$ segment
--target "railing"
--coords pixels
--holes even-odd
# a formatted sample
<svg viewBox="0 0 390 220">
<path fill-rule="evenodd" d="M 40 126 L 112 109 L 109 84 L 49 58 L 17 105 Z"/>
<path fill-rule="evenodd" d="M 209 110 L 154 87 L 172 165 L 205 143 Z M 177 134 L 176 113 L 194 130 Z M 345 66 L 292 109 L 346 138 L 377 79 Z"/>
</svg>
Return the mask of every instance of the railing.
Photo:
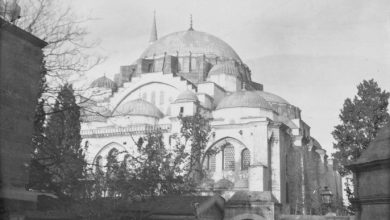
<svg viewBox="0 0 390 220">
<path fill-rule="evenodd" d="M 107 128 L 102 128 L 85 130 L 81 130 L 81 134 L 82 138 L 90 138 L 103 137 L 122 136 L 129 135 L 144 134 L 158 130 L 160 130 L 165 133 L 165 132 L 169 132 L 171 129 L 171 125 L 169 124 L 155 125 L 142 124 L 138 124 L 140 125 L 132 125 L 127 127 Z"/>
</svg>

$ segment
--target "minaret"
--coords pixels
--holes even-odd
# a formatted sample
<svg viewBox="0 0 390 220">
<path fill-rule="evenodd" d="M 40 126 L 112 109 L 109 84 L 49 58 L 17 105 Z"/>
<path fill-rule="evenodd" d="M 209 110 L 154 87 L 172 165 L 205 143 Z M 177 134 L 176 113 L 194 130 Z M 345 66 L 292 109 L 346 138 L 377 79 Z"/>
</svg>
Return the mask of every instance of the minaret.
<svg viewBox="0 0 390 220">
<path fill-rule="evenodd" d="M 157 34 L 156 19 L 156 13 L 154 10 L 154 14 L 152 28 L 150 38 L 149 43 L 153 43 L 154 42 L 158 39 Z"/>
<path fill-rule="evenodd" d="M 190 14 L 190 28 L 187 30 L 191 31 L 195 30 L 193 28 L 193 23 L 192 14 Z"/>
</svg>

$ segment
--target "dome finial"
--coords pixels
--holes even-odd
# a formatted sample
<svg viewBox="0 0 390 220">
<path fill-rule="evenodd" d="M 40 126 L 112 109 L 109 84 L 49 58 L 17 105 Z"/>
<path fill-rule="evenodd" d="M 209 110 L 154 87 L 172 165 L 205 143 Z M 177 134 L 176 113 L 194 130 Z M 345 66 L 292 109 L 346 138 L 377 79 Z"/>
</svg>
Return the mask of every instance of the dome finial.
<svg viewBox="0 0 390 220">
<path fill-rule="evenodd" d="M 150 38 L 149 43 L 153 43 L 153 42 L 157 41 L 158 37 L 157 36 L 156 18 L 156 12 L 155 9 L 153 13 L 154 13 L 152 28 Z"/>
<path fill-rule="evenodd" d="M 190 28 L 187 30 L 191 31 L 195 30 L 193 28 L 193 23 L 192 14 L 190 14 Z"/>
</svg>

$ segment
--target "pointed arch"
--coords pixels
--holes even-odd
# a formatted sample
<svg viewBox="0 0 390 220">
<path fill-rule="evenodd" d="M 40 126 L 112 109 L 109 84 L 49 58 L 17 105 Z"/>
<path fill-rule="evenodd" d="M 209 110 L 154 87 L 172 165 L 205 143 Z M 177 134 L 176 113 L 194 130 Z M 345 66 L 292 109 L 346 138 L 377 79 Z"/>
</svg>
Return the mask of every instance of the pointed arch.
<svg viewBox="0 0 390 220">
<path fill-rule="evenodd" d="M 127 149 L 122 145 L 116 142 L 110 142 L 101 148 L 96 154 L 93 160 L 94 165 L 99 157 L 99 156 L 101 157 L 106 156 L 101 154 L 106 151 L 109 152 L 115 148 L 119 152 L 127 152 Z"/>
<path fill-rule="evenodd" d="M 176 90 L 177 95 L 179 94 L 179 90 L 178 90 L 177 86 L 171 84 L 167 82 L 164 82 L 153 80 L 149 81 L 148 81 L 137 84 L 132 87 L 134 88 L 129 88 L 129 91 L 127 91 L 121 95 L 120 99 L 115 103 L 114 104 L 112 109 L 112 113 L 114 113 L 118 107 L 120 105 L 130 96 L 135 92 L 144 87 L 154 84 L 164 85 L 170 88 L 172 88 Z M 147 95 L 148 94 L 145 94 L 145 99 Z"/>
<path fill-rule="evenodd" d="M 242 146 L 242 148 L 246 148 L 245 144 L 241 141 L 235 138 L 227 136 L 219 139 L 213 143 L 208 147 L 206 151 L 210 150 L 211 149 L 216 149 L 220 148 L 228 143 L 230 143 L 235 146 Z"/>
<path fill-rule="evenodd" d="M 247 148 L 244 143 L 237 139 L 232 137 L 225 137 L 216 141 L 208 147 L 203 158 L 203 164 L 205 164 L 205 167 L 209 168 L 209 169 L 216 165 L 209 163 L 214 161 L 210 159 L 210 155 L 214 154 L 222 153 L 222 169 L 227 170 L 234 170 L 238 167 L 235 167 L 236 161 L 238 159 L 242 160 L 240 159 L 242 158 L 236 158 L 236 151 L 237 149 L 240 153 L 243 149 Z M 241 157 L 239 154 L 237 157 Z"/>
</svg>

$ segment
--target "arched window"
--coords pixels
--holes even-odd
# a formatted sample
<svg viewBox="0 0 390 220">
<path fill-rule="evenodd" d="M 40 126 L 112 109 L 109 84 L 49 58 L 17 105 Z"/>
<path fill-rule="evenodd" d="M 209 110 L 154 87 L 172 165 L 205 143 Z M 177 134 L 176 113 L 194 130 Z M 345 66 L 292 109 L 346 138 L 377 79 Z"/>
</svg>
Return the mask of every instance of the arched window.
<svg viewBox="0 0 390 220">
<path fill-rule="evenodd" d="M 117 156 L 119 152 L 116 148 L 112 148 L 108 153 L 108 157 L 117 157 Z"/>
<path fill-rule="evenodd" d="M 107 160 L 107 164 L 106 165 L 109 170 L 110 170 L 114 167 L 112 166 L 116 166 L 118 162 L 117 157 L 119 153 L 119 152 L 116 148 L 112 148 L 114 149 L 111 149 L 108 153 L 106 160 Z"/>
<path fill-rule="evenodd" d="M 125 155 L 122 162 L 121 163 L 121 169 L 125 169 L 125 171 L 128 167 L 129 159 L 130 159 L 130 155 L 129 154 L 125 154 Z"/>
<path fill-rule="evenodd" d="M 95 161 L 95 171 L 97 172 L 102 170 L 102 156 L 100 155 L 98 156 L 97 157 Z"/>
<path fill-rule="evenodd" d="M 223 166 L 224 170 L 229 170 L 234 171 L 235 169 L 235 163 L 234 152 L 234 148 L 231 144 L 227 144 L 227 145 L 223 147 Z"/>
<path fill-rule="evenodd" d="M 243 170 L 247 170 L 249 168 L 250 164 L 250 151 L 246 148 L 242 151 L 241 156 L 241 169 Z"/>
<path fill-rule="evenodd" d="M 212 155 L 208 155 L 207 158 L 207 169 L 210 171 L 215 171 L 216 169 L 216 155 L 214 154 L 210 154 Z"/>
</svg>

